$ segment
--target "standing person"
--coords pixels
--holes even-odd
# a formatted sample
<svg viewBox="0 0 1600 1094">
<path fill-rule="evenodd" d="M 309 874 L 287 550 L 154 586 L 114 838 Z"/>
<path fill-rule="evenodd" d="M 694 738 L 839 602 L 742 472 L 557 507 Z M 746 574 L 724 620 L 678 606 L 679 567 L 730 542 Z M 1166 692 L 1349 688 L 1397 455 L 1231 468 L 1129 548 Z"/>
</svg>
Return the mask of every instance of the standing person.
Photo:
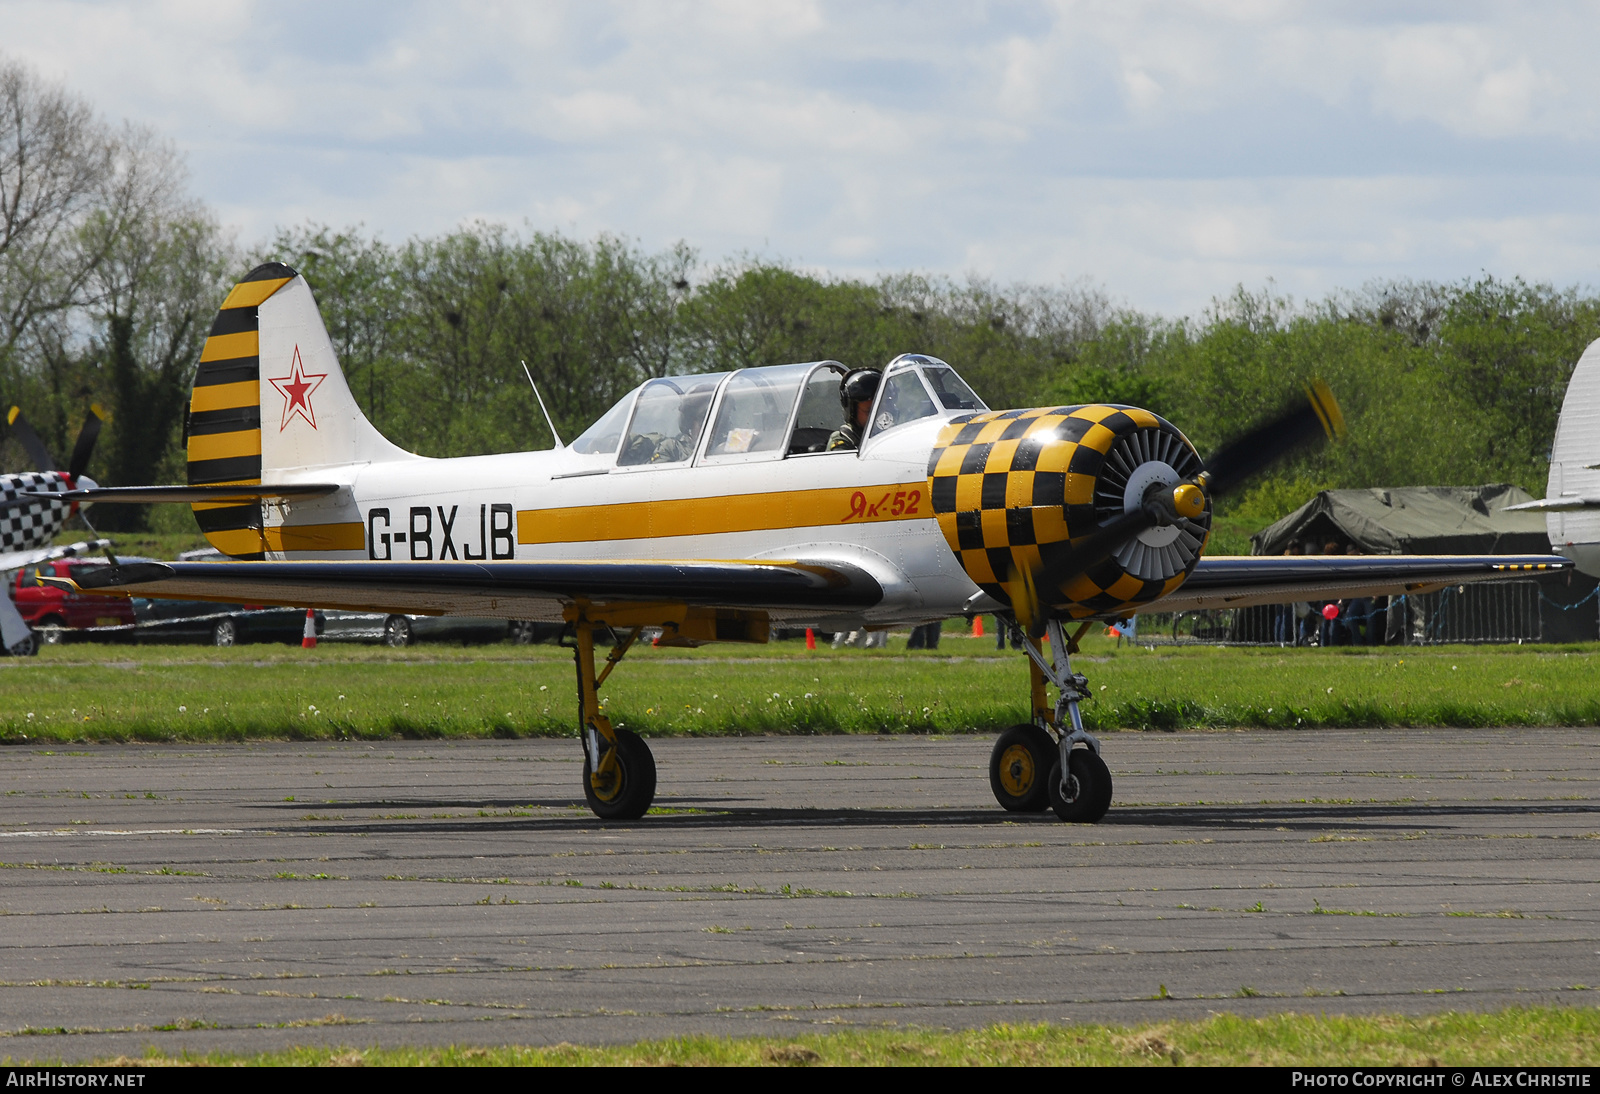
<svg viewBox="0 0 1600 1094">
<path fill-rule="evenodd" d="M 840 400 L 844 415 L 844 423 L 829 436 L 825 451 L 858 450 L 865 435 L 872 404 L 881 382 L 882 371 L 873 369 L 857 369 L 847 374 L 840 382 Z"/>
<path fill-rule="evenodd" d="M 908 642 L 907 649 L 937 649 L 942 631 L 942 620 L 926 624 L 913 628 Z"/>
<path fill-rule="evenodd" d="M 1310 646 L 1315 643 L 1322 620 L 1318 610 L 1321 606 L 1306 602 L 1297 602 L 1293 607 L 1297 622 L 1297 645 Z M 1301 555 L 1311 555 L 1317 549 L 1313 541 L 1307 540 L 1301 543 Z"/>
<path fill-rule="evenodd" d="M 1357 597 L 1349 600 L 1345 609 L 1344 620 L 1351 645 L 1372 645 L 1379 644 L 1375 636 L 1376 627 L 1374 612 L 1374 600 L 1370 597 Z M 1346 555 L 1358 555 L 1363 553 L 1359 547 L 1352 544 L 1346 550 Z"/>
<path fill-rule="evenodd" d="M 1348 611 L 1343 601 L 1332 601 L 1333 606 L 1340 612 L 1332 620 L 1318 614 L 1321 618 L 1320 635 L 1320 645 L 1325 648 L 1337 645 L 1350 645 L 1348 622 Z M 1323 555 L 1336 556 L 1345 554 L 1345 546 L 1337 541 L 1330 541 L 1324 545 Z"/>
<path fill-rule="evenodd" d="M 1005 617 L 996 614 L 996 632 L 997 650 L 1005 651 L 1008 635 L 1010 640 L 1011 649 L 1018 650 L 1022 649 L 1023 636 L 1019 626 Z"/>
<path fill-rule="evenodd" d="M 1297 616 L 1295 611 L 1296 605 L 1287 604 L 1274 606 L 1273 613 L 1274 639 L 1280 647 L 1287 645 L 1296 644 L 1296 634 Z M 1300 543 L 1292 540 L 1283 551 L 1285 556 L 1302 556 L 1304 552 Z"/>
</svg>

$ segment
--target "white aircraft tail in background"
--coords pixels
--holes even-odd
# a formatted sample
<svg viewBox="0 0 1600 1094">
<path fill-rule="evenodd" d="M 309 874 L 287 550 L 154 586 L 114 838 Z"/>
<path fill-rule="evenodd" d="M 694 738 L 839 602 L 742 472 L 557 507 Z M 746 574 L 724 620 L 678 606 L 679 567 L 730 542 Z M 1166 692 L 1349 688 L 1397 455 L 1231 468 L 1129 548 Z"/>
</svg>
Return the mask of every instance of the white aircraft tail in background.
<svg viewBox="0 0 1600 1094">
<path fill-rule="evenodd" d="M 1600 577 L 1600 339 L 1590 344 L 1578 362 L 1568 384 L 1554 440 L 1545 499 L 1508 507 L 1506 511 L 1534 511 L 1547 513 L 1548 533 L 1553 552 L 1573 560 L 1578 571 Z"/>
</svg>

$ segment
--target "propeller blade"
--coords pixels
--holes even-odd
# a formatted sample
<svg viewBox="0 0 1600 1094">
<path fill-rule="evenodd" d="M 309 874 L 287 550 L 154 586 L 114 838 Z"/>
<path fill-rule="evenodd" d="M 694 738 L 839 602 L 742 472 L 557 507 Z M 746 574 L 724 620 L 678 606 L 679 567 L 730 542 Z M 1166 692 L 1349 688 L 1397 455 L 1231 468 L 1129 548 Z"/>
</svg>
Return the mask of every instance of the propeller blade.
<svg viewBox="0 0 1600 1094">
<path fill-rule="evenodd" d="M 1032 573 L 1025 569 L 1020 571 L 1013 569 L 1006 587 L 1011 600 L 1016 621 L 1025 634 L 1033 636 L 1036 621 L 1042 628 L 1045 619 L 1045 609 L 1038 595 L 1036 579 Z"/>
<path fill-rule="evenodd" d="M 1342 413 L 1332 392 L 1321 379 L 1314 379 L 1305 384 L 1306 402 L 1288 410 L 1277 418 L 1257 427 L 1226 445 L 1207 462 L 1204 475 L 1207 492 L 1214 498 L 1224 495 L 1255 475 L 1298 449 L 1324 435 L 1331 439 L 1343 438 L 1345 431 Z"/>
<path fill-rule="evenodd" d="M 35 471 L 53 471 L 57 469 L 55 463 L 41 439 L 22 414 L 19 407 L 14 406 L 9 409 L 7 419 L 13 434 L 22 445 L 29 458 L 35 465 Z"/>
<path fill-rule="evenodd" d="M 96 442 L 107 416 L 99 404 L 93 404 L 76 441 L 69 464 L 69 474 L 74 481 L 83 474 L 92 455 Z"/>
<path fill-rule="evenodd" d="M 1072 557 L 1074 571 L 1057 585 L 1064 588 L 1116 553 L 1126 541 L 1159 523 L 1159 511 L 1150 504 L 1127 512 L 1106 522 L 1074 547 Z M 1018 623 L 1031 637 L 1039 637 L 1050 614 L 1037 593 L 1038 575 L 1025 571 L 1013 570 L 1010 581 L 1006 585 Z"/>
</svg>

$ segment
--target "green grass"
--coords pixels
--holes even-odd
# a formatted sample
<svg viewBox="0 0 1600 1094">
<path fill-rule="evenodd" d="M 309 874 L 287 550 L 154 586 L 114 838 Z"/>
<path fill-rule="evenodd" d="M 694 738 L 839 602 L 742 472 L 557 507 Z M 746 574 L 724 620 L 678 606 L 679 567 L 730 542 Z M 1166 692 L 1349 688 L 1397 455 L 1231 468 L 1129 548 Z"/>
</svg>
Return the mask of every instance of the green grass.
<svg viewBox="0 0 1600 1094">
<path fill-rule="evenodd" d="M 836 1033 L 778 1038 L 687 1037 L 622 1046 L 380 1048 L 310 1047 L 251 1056 L 218 1053 L 166 1056 L 153 1049 L 144 1058 L 103 1061 L 137 1065 L 190 1064 L 280 1066 L 363 1064 L 370 1066 L 769 1065 L 985 1065 L 1020 1066 L 1075 1065 L 1311 1066 L 1366 1065 L 1593 1066 L 1600 1058 L 1600 1009 L 1575 1007 L 1533 1007 L 1486 1013 L 1447 1013 L 1423 1017 L 1284 1014 L 1261 1018 L 1218 1015 L 1204 1020 L 1152 1023 L 1131 1027 L 1099 1025 L 999 1025 L 971 1031 L 946 1032 L 917 1029 L 844 1030 Z M 317 1024 L 343 1024 L 343 1016 L 331 1015 Z"/>
<path fill-rule="evenodd" d="M 0 659 L 0 741 L 439 738 L 568 734 L 575 719 L 575 686 L 569 653 L 554 646 L 418 647 L 407 650 L 324 643 L 314 652 L 279 645 L 234 648 L 67 645 L 48 649 L 36 659 Z M 1600 646 L 1303 650 L 1122 647 L 1096 637 L 1075 664 L 1089 677 L 1095 698 L 1084 705 L 1085 722 L 1096 731 L 1134 729 L 1533 725 L 1600 725 Z M 949 636 L 937 653 L 907 652 L 898 638 L 885 651 L 805 651 L 798 642 L 682 650 L 640 650 L 630 655 L 602 691 L 614 720 L 653 736 L 776 733 L 953 733 L 994 731 L 1026 718 L 1026 668 L 1020 654 L 997 656 L 990 641 Z"/>
</svg>

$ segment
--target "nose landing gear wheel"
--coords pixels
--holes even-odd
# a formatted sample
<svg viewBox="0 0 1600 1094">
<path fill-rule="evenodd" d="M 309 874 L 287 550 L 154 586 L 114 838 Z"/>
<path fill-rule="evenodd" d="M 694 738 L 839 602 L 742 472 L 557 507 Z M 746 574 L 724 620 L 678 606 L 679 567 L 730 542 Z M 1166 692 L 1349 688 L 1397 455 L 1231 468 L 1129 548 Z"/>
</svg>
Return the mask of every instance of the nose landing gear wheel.
<svg viewBox="0 0 1600 1094">
<path fill-rule="evenodd" d="M 992 792 L 1000 805 L 1009 812 L 1041 812 L 1049 806 L 1046 783 L 1046 777 L 1057 760 L 1057 745 L 1044 730 L 1034 724 L 1018 724 L 1001 733 L 992 751 L 989 766 Z"/>
<path fill-rule="evenodd" d="M 1067 779 L 1062 779 L 1059 757 L 1052 765 L 1046 786 L 1050 806 L 1060 819 L 1066 822 L 1095 823 L 1102 819 L 1110 807 L 1113 791 L 1111 773 L 1101 758 L 1090 749 L 1075 749 L 1069 754 Z"/>
<path fill-rule="evenodd" d="M 643 816 L 651 805 L 656 787 L 656 766 L 650 749 L 642 739 L 628 729 L 618 728 L 613 730 L 616 737 L 615 762 L 602 774 L 597 787 L 592 777 L 592 761 L 586 747 L 582 777 L 587 802 L 592 811 L 602 819 L 632 820 Z"/>
</svg>

